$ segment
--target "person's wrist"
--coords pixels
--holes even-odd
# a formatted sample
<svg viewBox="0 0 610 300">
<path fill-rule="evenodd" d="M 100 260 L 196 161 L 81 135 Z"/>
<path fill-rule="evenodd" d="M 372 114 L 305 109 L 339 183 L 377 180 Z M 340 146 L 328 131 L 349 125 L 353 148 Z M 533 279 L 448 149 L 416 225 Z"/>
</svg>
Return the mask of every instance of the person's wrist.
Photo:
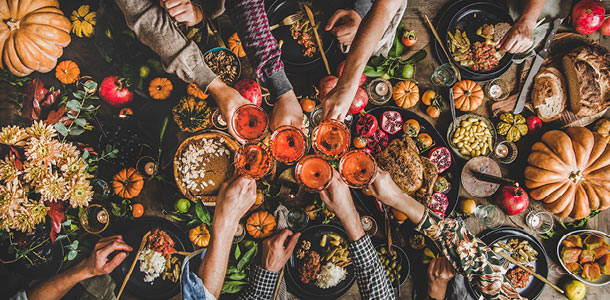
<svg viewBox="0 0 610 300">
<path fill-rule="evenodd" d="M 73 271 L 75 275 L 79 278 L 79 281 L 87 279 L 92 277 L 95 276 L 94 271 L 89 267 L 88 263 L 88 259 L 84 259 L 74 266 Z"/>
<path fill-rule="evenodd" d="M 343 225 L 346 231 L 349 240 L 353 242 L 358 240 L 363 237 L 365 233 L 361 224 L 359 215 L 354 207 L 350 209 L 344 210 L 344 212 L 337 216 Z"/>
<path fill-rule="evenodd" d="M 240 217 L 228 216 L 219 216 L 218 218 L 214 217 L 212 226 L 212 230 L 213 234 L 233 237 L 237 229 L 239 222 Z"/>
<path fill-rule="evenodd" d="M 284 264 L 272 263 L 267 264 L 266 261 L 263 266 L 262 264 L 262 268 L 270 272 L 276 273 L 280 272 Z"/>
<path fill-rule="evenodd" d="M 428 291 L 427 293 L 430 298 L 437 299 L 445 299 L 445 296 L 447 287 L 447 283 L 442 284 L 444 283 L 436 282 L 434 283 L 430 282 L 428 286 Z"/>
</svg>

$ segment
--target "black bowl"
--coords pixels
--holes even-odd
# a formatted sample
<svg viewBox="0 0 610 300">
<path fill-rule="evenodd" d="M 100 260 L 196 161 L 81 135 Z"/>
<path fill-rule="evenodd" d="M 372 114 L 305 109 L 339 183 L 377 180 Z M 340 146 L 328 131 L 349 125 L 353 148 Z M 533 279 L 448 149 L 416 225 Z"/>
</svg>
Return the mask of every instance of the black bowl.
<svg viewBox="0 0 610 300">
<path fill-rule="evenodd" d="M 392 249 L 397 252 L 399 257 L 401 258 L 401 262 L 402 268 L 400 272 L 399 272 L 401 280 L 400 281 L 400 286 L 402 286 L 406 281 L 407 280 L 410 273 L 410 262 L 408 257 L 406 253 L 403 249 L 398 246 L 393 244 Z M 382 248 L 387 248 L 387 244 L 382 244 L 377 246 L 376 245 L 375 249 L 378 250 Z"/>
</svg>

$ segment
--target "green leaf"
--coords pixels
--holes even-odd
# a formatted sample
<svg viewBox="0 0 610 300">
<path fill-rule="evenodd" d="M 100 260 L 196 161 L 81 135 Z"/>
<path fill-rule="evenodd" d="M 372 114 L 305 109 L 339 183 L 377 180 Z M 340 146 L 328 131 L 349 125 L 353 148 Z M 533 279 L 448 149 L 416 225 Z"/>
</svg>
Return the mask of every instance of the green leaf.
<svg viewBox="0 0 610 300">
<path fill-rule="evenodd" d="M 168 123 L 169 117 L 166 117 L 163 122 L 160 133 L 159 143 L 159 147 L 161 147 L 164 137 L 166 129 Z"/>
<path fill-rule="evenodd" d="M 211 220 L 209 212 L 205 209 L 202 202 L 201 203 L 201 199 L 199 199 L 196 205 L 195 209 L 197 217 L 201 220 L 201 222 L 209 226 L 211 226 Z"/>
<path fill-rule="evenodd" d="M 59 122 L 55 124 L 54 127 L 62 136 L 67 136 L 68 134 L 68 129 L 62 124 L 64 123 Z"/>
<path fill-rule="evenodd" d="M 393 44 L 388 53 L 389 58 L 390 57 L 400 57 L 403 51 L 403 46 L 401 42 L 400 41 L 400 34 L 403 32 L 401 31 L 400 26 L 395 35 Z"/>
<path fill-rule="evenodd" d="M 85 130 L 83 128 L 77 127 L 71 127 L 67 133 L 74 136 L 82 134 Z"/>
<path fill-rule="evenodd" d="M 369 66 L 365 66 L 365 68 L 363 74 L 367 76 L 368 77 L 378 77 L 382 76 L 385 72 L 380 72 L 376 71 L 373 67 Z"/>
<path fill-rule="evenodd" d="M 83 127 L 86 126 L 87 122 L 84 118 L 76 118 L 78 119 L 74 119 L 74 123 L 79 126 Z"/>
<path fill-rule="evenodd" d="M 98 108 L 98 106 L 90 105 L 86 106 L 81 107 L 81 110 L 90 112 L 93 111 L 97 110 Z"/>
<path fill-rule="evenodd" d="M 199 224 L 200 223 L 202 222 L 198 219 L 194 219 L 190 220 L 187 224 L 187 227 L 191 227 Z"/>
<path fill-rule="evenodd" d="M 78 99 L 82 99 L 86 96 L 86 92 L 83 90 L 79 90 L 75 92 L 74 91 L 73 96 Z"/>
<path fill-rule="evenodd" d="M 235 260 L 238 260 L 241 255 L 241 251 L 239 245 L 237 244 L 235 248 L 234 255 Z"/>
<path fill-rule="evenodd" d="M 80 111 L 81 107 L 81 105 L 80 101 L 74 99 L 67 102 L 66 107 L 71 110 L 78 111 Z"/>
<path fill-rule="evenodd" d="M 246 252 L 241 258 L 237 264 L 237 266 L 236 266 L 238 270 L 243 270 L 250 262 L 255 254 L 256 254 L 258 247 L 259 246 L 255 245 Z"/>
<path fill-rule="evenodd" d="M 77 254 L 78 254 L 76 250 L 72 250 L 70 251 L 69 251 L 67 256 L 67 260 L 70 261 L 76 258 Z"/>
<path fill-rule="evenodd" d="M 226 272 L 228 275 L 236 273 L 240 273 L 239 272 L 235 266 L 230 266 L 227 268 L 227 272 Z"/>
<path fill-rule="evenodd" d="M 374 67 L 375 67 L 382 65 L 385 61 L 386 63 L 386 58 L 385 58 L 382 56 L 375 56 L 370 59 L 368 64 Z"/>
<path fill-rule="evenodd" d="M 89 90 L 94 90 L 96 89 L 98 85 L 97 82 L 96 82 L 92 80 L 89 80 L 84 83 L 84 87 Z"/>
<path fill-rule="evenodd" d="M 221 294 L 232 294 L 240 292 L 248 283 L 249 282 L 241 281 L 225 281 L 221 290 Z"/>
<path fill-rule="evenodd" d="M 55 240 L 55 242 L 57 242 L 63 240 L 67 238 L 67 235 L 63 234 L 62 235 L 58 235 Z"/>
<path fill-rule="evenodd" d="M 228 277 L 232 280 L 240 280 L 244 279 L 247 275 L 244 273 L 236 273 L 232 274 Z"/>
<path fill-rule="evenodd" d="M 63 226 L 67 226 L 71 225 L 72 221 L 71 219 L 65 219 L 67 220 L 60 224 Z"/>
<path fill-rule="evenodd" d="M 82 157 L 83 160 L 87 160 L 88 159 L 90 154 L 88 150 L 85 149 L 83 152 Z"/>
<path fill-rule="evenodd" d="M 423 49 L 421 49 L 406 60 L 402 63 L 411 64 L 415 64 L 421 61 L 427 57 L 427 51 Z"/>
</svg>

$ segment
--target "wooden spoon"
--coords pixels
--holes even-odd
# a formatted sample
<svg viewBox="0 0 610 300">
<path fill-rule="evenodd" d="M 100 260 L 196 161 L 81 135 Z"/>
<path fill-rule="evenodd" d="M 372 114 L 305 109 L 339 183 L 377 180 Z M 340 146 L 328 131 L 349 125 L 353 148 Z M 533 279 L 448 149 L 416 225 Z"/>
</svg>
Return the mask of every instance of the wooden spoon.
<svg viewBox="0 0 610 300">
<path fill-rule="evenodd" d="M 152 233 L 149 230 L 142 238 L 140 245 L 133 261 L 127 273 L 119 291 L 117 295 L 116 299 L 119 300 L 120 297 L 125 287 L 127 282 L 131 275 L 140 254 L 146 244 L 148 236 Z"/>
</svg>

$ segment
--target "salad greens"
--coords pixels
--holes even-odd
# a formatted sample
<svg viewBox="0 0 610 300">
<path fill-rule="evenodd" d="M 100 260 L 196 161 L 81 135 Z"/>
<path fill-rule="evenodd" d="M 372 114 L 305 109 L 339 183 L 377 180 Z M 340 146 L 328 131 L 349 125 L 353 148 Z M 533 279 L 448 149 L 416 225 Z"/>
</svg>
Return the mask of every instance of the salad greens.
<svg viewBox="0 0 610 300">
<path fill-rule="evenodd" d="M 229 263 L 227 269 L 223 286 L 221 290 L 221 294 L 232 294 L 240 292 L 248 283 L 248 280 L 245 280 L 249 273 L 250 265 L 257 253 L 258 249 L 258 245 L 255 241 L 247 240 L 233 246 L 230 257 L 229 255 Z"/>
<path fill-rule="evenodd" d="M 366 66 L 365 67 L 363 74 L 369 77 L 380 77 L 387 80 L 391 79 L 404 80 L 413 78 L 414 74 L 414 65 L 427 57 L 427 53 L 424 49 L 420 50 L 407 59 L 402 61 L 401 56 L 405 48 L 400 41 L 401 36 L 404 31 L 404 26 L 401 22 L 397 29 L 397 32 L 394 38 L 393 44 L 388 53 L 388 57 L 379 56 L 371 57 Z"/>
</svg>

